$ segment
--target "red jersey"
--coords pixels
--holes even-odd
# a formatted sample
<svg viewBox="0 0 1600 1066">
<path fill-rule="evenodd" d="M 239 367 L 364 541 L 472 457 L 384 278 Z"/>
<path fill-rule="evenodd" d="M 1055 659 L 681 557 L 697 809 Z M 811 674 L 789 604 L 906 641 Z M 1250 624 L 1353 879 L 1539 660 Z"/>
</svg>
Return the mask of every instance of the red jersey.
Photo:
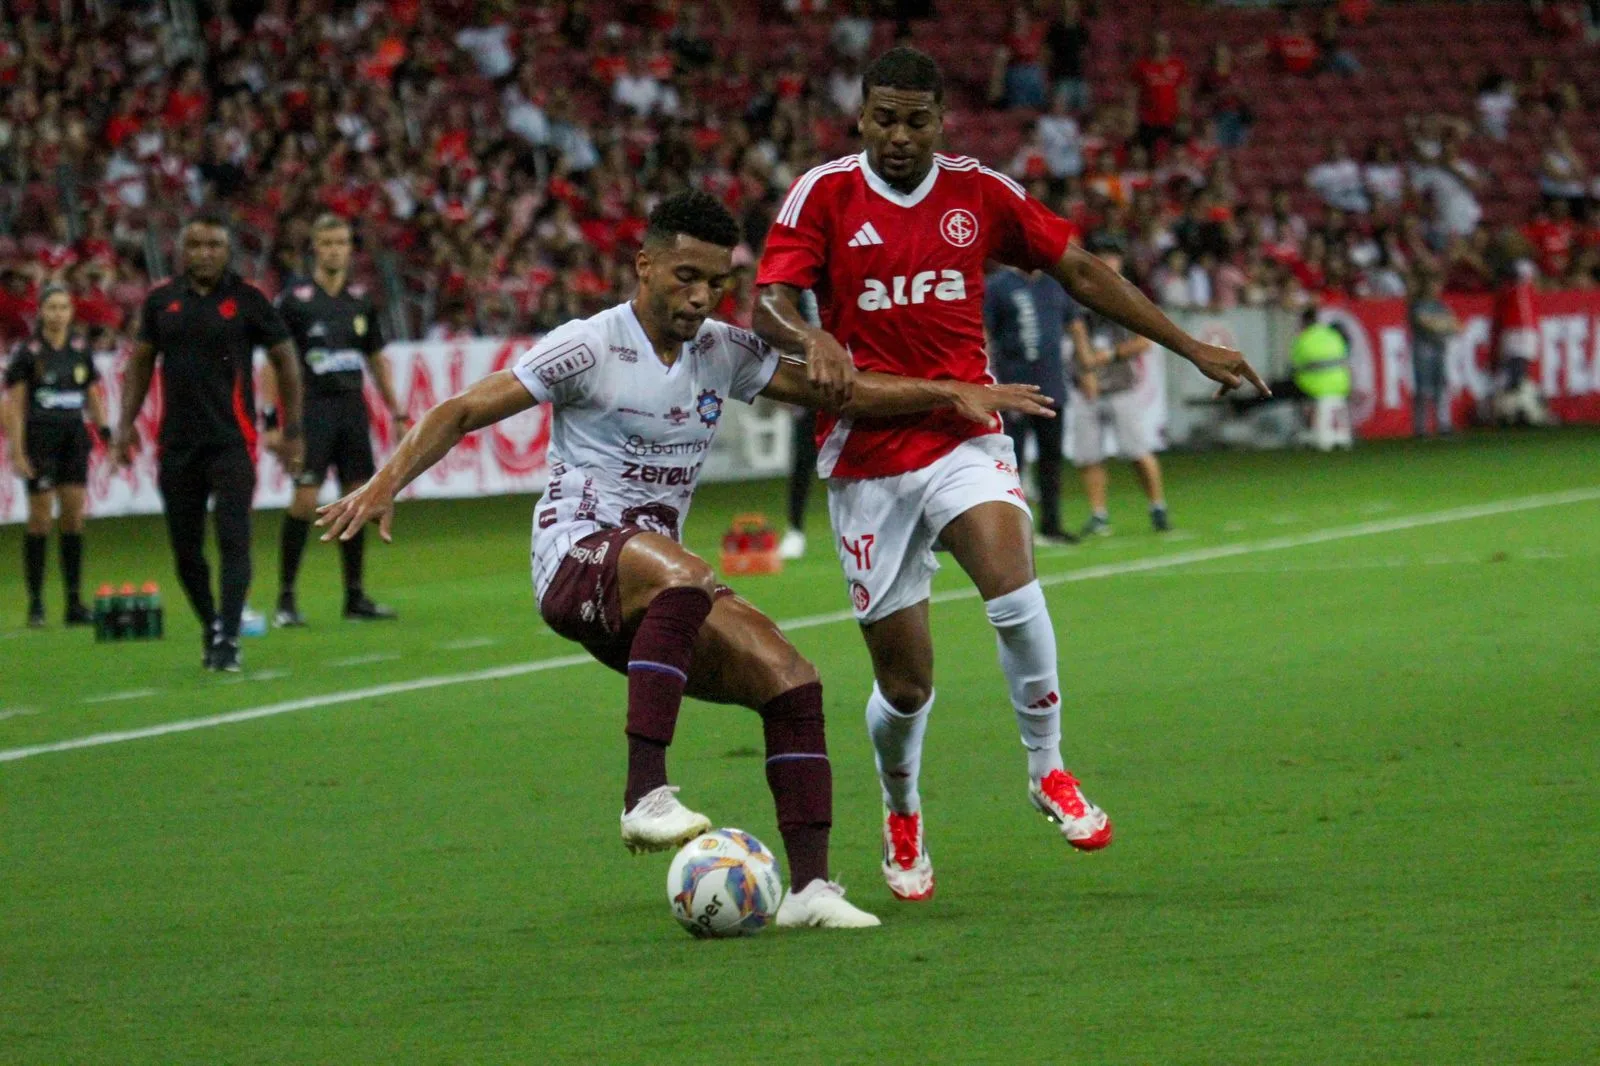
<svg viewBox="0 0 1600 1066">
<path fill-rule="evenodd" d="M 1523 234 L 1536 249 L 1539 269 L 1547 277 L 1560 278 L 1566 271 L 1569 260 L 1577 241 L 1577 227 L 1570 221 L 1559 221 L 1544 219 L 1529 223 L 1523 229 Z"/>
<path fill-rule="evenodd" d="M 1180 91 L 1187 78 L 1186 66 L 1180 59 L 1170 56 L 1163 60 L 1147 58 L 1133 64 L 1132 77 L 1138 87 L 1138 119 L 1143 124 L 1156 127 L 1169 127 L 1177 122 L 1180 112 Z"/>
<path fill-rule="evenodd" d="M 1313 66 L 1317 57 L 1317 46 L 1311 38 L 1301 33 L 1282 33 L 1269 38 L 1268 50 L 1277 57 L 1282 67 L 1286 72 L 1300 74 L 1309 72 Z"/>
<path fill-rule="evenodd" d="M 857 368 L 924 379 L 990 383 L 983 325 L 984 265 L 989 258 L 1026 270 L 1050 268 L 1058 261 L 1077 230 L 1031 197 L 1016 182 L 970 158 L 935 154 L 935 164 L 917 189 L 902 194 L 871 171 L 863 154 L 839 159 L 809 170 L 791 188 L 769 232 L 756 280 L 758 285 L 783 284 L 814 290 L 823 327 L 850 351 Z M 971 437 L 999 431 L 999 424 L 981 425 L 947 410 L 892 418 L 849 420 L 818 412 L 819 472 L 826 477 L 875 477 L 895 475 L 928 466 Z"/>
</svg>

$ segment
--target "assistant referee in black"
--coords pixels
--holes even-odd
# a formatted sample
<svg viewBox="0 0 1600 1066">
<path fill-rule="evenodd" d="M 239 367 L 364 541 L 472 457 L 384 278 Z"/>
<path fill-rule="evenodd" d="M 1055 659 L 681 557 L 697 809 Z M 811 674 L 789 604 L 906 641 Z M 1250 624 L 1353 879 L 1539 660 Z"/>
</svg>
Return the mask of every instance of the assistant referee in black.
<svg viewBox="0 0 1600 1066">
<path fill-rule="evenodd" d="M 253 361 L 255 347 L 263 347 L 284 388 L 281 434 L 275 452 L 292 478 L 300 473 L 302 448 L 298 359 L 286 325 L 265 295 L 230 269 L 231 237 L 224 218 L 204 214 L 189 222 L 180 233 L 182 275 L 151 290 L 143 305 L 139 336 L 125 371 L 119 427 L 113 449 L 119 463 L 127 466 L 139 444 L 135 424 L 159 356 L 163 374 L 163 413 L 159 433 L 159 484 L 179 580 L 202 626 L 206 669 L 234 672 L 240 670 L 239 632 L 251 578 L 250 531 L 257 439 Z M 208 501 L 213 503 L 220 562 L 220 612 L 214 598 L 203 546 Z"/>
<path fill-rule="evenodd" d="M 310 278 L 290 278 L 278 296 L 277 304 L 301 357 L 306 459 L 281 527 L 279 593 L 273 624 L 282 627 L 304 626 L 294 589 L 311 522 L 315 519 L 318 493 L 330 467 L 336 471 L 342 495 L 350 493 L 375 474 L 368 410 L 363 394 L 363 369 L 370 369 L 376 387 L 400 434 L 406 429 L 407 416 L 396 401 L 376 307 L 365 287 L 347 280 L 353 247 L 350 223 L 336 214 L 325 214 L 311 226 L 313 269 Z M 343 618 L 358 621 L 394 619 L 397 612 L 372 600 L 364 590 L 364 531 L 339 542 L 344 586 Z M 273 440 L 275 411 L 266 411 L 267 440 Z M 263 388 L 268 400 L 285 386 Z"/>
</svg>

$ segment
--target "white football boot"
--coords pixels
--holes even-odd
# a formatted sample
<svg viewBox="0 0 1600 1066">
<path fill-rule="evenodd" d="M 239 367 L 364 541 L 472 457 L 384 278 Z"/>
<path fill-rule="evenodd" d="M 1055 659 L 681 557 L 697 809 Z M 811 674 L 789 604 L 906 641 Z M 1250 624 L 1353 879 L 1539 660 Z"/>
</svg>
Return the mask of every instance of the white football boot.
<svg viewBox="0 0 1600 1066">
<path fill-rule="evenodd" d="M 818 878 L 797 892 L 792 887 L 785 896 L 776 914 L 776 926 L 784 928 L 810 927 L 819 928 L 869 928 L 881 925 L 877 917 L 861 910 L 845 900 L 843 887 L 836 883 Z"/>
<path fill-rule="evenodd" d="M 781 560 L 788 561 L 800 560 L 805 555 L 807 544 L 806 534 L 796 529 L 789 529 L 781 538 L 778 547 L 778 555 Z"/>
<path fill-rule="evenodd" d="M 679 847 L 712 828 L 710 820 L 704 815 L 686 808 L 676 797 L 678 786 L 663 785 L 647 793 L 636 802 L 633 808 L 621 815 L 621 836 L 626 847 L 633 853 L 667 850 Z"/>
<path fill-rule="evenodd" d="M 907 901 L 926 901 L 934 896 L 935 882 L 931 859 L 924 845 L 920 813 L 902 814 L 884 808 L 882 873 L 891 891 L 897 898 Z"/>
<path fill-rule="evenodd" d="M 1105 812 L 1087 800 L 1074 776 L 1064 770 L 1053 770 L 1041 780 L 1030 784 L 1029 796 L 1034 806 L 1051 821 L 1060 825 L 1062 834 L 1070 845 L 1079 850 L 1091 851 L 1103 848 L 1111 842 L 1113 833 L 1112 824 Z"/>
</svg>

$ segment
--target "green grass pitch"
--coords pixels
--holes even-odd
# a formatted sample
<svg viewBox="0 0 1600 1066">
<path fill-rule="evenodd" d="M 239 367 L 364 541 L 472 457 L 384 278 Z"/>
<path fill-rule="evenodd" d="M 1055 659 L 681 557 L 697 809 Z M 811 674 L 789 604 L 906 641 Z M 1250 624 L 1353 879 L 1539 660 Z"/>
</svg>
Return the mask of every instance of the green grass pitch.
<svg viewBox="0 0 1600 1066">
<path fill-rule="evenodd" d="M 574 665 L 336 703 L 233 724 L 0 761 L 0 1063 L 657 1063 L 688 1060 L 813 1063 L 1596 1063 L 1600 1050 L 1600 434 L 1566 431 L 1366 447 L 1351 455 L 1173 455 L 1167 463 L 1176 536 L 1149 534 L 1129 472 L 1114 471 L 1113 538 L 1040 554 L 1063 651 L 1068 762 L 1117 823 L 1113 847 L 1092 857 L 1072 853 L 1025 801 L 1024 763 L 980 604 L 958 596 L 934 606 L 939 685 L 922 782 L 939 894 L 930 905 L 895 904 L 877 876 L 879 804 L 861 714 L 870 674 L 853 623 L 818 621 L 793 635 L 823 671 L 837 786 L 834 867 L 853 899 L 884 917 L 879 931 L 767 934 L 741 942 L 694 942 L 673 924 L 665 901 L 666 856 L 631 858 L 618 842 L 624 682 L 596 665 Z M 404 681 L 570 655 L 533 613 L 527 568 L 528 499 L 404 505 L 394 547 L 369 546 L 370 588 L 404 615 L 387 628 L 339 623 L 336 551 L 312 545 L 300 597 L 313 628 L 247 641 L 244 676 L 206 676 L 156 520 L 96 521 L 88 533 L 90 581 L 160 579 L 168 597 L 169 639 L 155 645 L 97 646 L 83 632 L 21 630 L 20 529 L 0 530 L 0 750 L 16 749 Z M 690 703 L 669 764 L 689 803 L 777 845 L 754 714 Z M 780 620 L 847 607 L 818 498 L 811 557 L 779 576 L 738 581 L 739 590 Z M 709 554 L 733 510 L 782 511 L 780 484 L 708 486 L 691 521 L 689 544 Z M 271 606 L 278 515 L 257 521 L 257 607 Z M 937 588 L 968 587 L 949 565 Z"/>
</svg>

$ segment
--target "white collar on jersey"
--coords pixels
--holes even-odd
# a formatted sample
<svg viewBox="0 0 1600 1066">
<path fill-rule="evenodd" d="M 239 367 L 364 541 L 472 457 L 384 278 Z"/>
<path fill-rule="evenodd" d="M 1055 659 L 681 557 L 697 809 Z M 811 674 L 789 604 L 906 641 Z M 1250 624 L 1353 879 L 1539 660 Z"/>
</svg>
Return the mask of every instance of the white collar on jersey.
<svg viewBox="0 0 1600 1066">
<path fill-rule="evenodd" d="M 936 158 L 926 176 L 918 186 L 909 193 L 903 193 L 897 190 L 873 171 L 868 161 L 865 151 L 858 156 L 865 180 L 870 189 L 891 202 L 903 208 L 914 207 L 930 193 L 936 181 L 940 167 Z"/>
</svg>

